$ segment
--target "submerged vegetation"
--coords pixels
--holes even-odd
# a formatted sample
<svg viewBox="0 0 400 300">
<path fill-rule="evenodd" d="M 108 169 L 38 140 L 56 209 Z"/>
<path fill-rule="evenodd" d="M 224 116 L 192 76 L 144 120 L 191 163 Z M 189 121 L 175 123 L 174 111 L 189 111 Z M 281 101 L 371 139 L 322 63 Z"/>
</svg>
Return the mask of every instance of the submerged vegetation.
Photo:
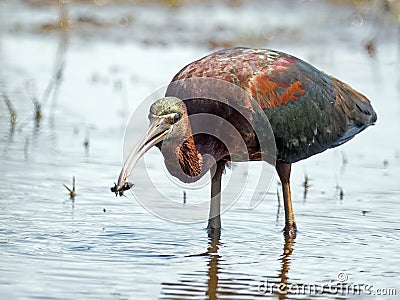
<svg viewBox="0 0 400 300">
<path fill-rule="evenodd" d="M 69 194 L 71 200 L 75 200 L 76 193 L 75 190 L 75 176 L 73 176 L 72 181 L 72 188 L 69 188 L 67 185 L 63 184 L 64 187 L 68 190 Z"/>
<path fill-rule="evenodd" d="M 17 121 L 17 114 L 15 109 L 13 105 L 7 95 L 3 94 L 2 96 L 5 103 L 7 107 L 8 111 L 10 115 L 10 123 L 13 128 L 16 125 Z"/>
</svg>

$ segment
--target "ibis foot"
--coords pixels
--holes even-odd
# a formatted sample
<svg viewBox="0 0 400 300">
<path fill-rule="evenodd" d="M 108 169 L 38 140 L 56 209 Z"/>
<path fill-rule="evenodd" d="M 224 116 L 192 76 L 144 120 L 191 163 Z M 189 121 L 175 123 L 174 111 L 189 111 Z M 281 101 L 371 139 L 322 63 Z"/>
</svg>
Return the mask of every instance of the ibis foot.
<svg viewBox="0 0 400 300">
<path fill-rule="evenodd" d="M 284 231 L 285 236 L 291 237 L 295 238 L 297 233 L 297 228 L 296 223 L 292 222 L 294 223 L 286 223 L 286 224 L 283 231 Z"/>
</svg>

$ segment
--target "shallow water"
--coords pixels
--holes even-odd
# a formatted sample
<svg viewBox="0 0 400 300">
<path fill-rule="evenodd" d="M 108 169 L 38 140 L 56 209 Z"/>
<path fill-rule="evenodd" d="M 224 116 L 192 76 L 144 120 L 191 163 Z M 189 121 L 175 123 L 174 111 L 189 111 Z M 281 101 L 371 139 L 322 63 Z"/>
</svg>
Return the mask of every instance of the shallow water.
<svg viewBox="0 0 400 300">
<path fill-rule="evenodd" d="M 28 7 L 22 4 L 2 4 L 2 29 L 0 33 L 0 91 L 9 97 L 17 112 L 17 124 L 12 127 L 6 105 L 0 101 L 0 292 L 1 299 L 206 299 L 244 299 L 268 297 L 285 298 L 351 298 L 354 294 L 343 291 L 320 294 L 309 292 L 299 295 L 263 294 L 262 283 L 297 285 L 336 283 L 346 275 L 349 286 L 370 284 L 372 293 L 378 293 L 378 288 L 396 288 L 399 295 L 400 234 L 399 207 L 400 146 L 398 139 L 400 104 L 400 53 L 395 25 L 375 17 L 373 11 L 296 1 L 294 8 L 284 1 L 275 1 L 262 13 L 260 1 L 237 7 L 215 4 L 205 25 L 202 19 L 211 5 L 200 4 L 173 9 L 152 5 L 103 7 L 96 10 L 83 5 L 71 8 L 71 15 L 96 15 L 100 20 L 133 16 L 136 25 L 126 28 L 76 28 L 68 37 L 61 82 L 42 106 L 43 119 L 35 126 L 31 96 L 41 98 L 54 72 L 61 37 L 56 33 L 38 34 L 35 25 L 52 19 L 53 7 Z M 223 228 L 220 238 L 208 238 L 204 223 L 181 225 L 159 219 L 142 208 L 128 192 L 128 198 L 116 198 L 109 190 L 122 165 L 124 129 L 130 115 L 146 96 L 168 82 L 183 65 L 207 53 L 216 28 L 222 30 L 220 41 L 279 49 L 305 59 L 325 71 L 347 82 L 370 98 L 378 115 L 378 122 L 345 145 L 295 164 L 292 173 L 292 189 L 299 232 L 295 241 L 283 238 L 283 207 L 279 208 L 277 198 L 278 183 L 275 177 L 264 201 L 255 210 L 249 210 L 246 191 L 236 204 L 222 216 Z M 363 50 L 362 42 L 379 32 L 376 57 L 371 59 Z M 147 155 L 154 162 L 152 171 L 162 177 L 161 154 L 156 149 Z M 176 26 L 158 35 L 148 29 L 149 22 L 157 30 L 162 30 L 164 19 L 173 18 Z M 63 184 L 70 186 L 74 175 L 76 179 L 76 197 L 72 202 Z M 187 201 L 198 201 L 199 195 L 187 189 Z M 182 196 L 182 189 L 174 187 L 170 192 L 178 198 Z M 304 192 L 304 173 L 309 177 L 310 187 Z M 154 17 L 154 23 L 142 16 L 151 13 Z M 270 17 L 256 23 L 264 13 Z M 17 8 L 14 18 L 6 18 Z M 283 23 L 279 15 L 288 15 Z M 254 32 L 250 38 L 242 32 Z M 267 33 L 256 31 L 268 27 Z M 222 196 L 229 199 L 229 190 Z"/>
</svg>

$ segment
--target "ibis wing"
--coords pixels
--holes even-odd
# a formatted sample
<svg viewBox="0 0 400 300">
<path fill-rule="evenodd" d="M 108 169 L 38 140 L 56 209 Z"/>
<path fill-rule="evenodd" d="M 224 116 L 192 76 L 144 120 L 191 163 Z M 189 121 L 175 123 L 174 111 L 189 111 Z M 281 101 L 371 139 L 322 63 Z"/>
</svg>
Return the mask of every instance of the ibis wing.
<svg viewBox="0 0 400 300">
<path fill-rule="evenodd" d="M 343 112 L 346 117 L 347 125 L 347 129 L 339 139 L 330 146 L 332 148 L 340 145 L 351 139 L 357 134 L 366 128 L 370 125 L 375 123 L 377 119 L 377 116 L 371 105 L 369 100 L 363 95 L 353 89 L 348 85 L 341 81 L 335 78 L 332 78 L 333 85 L 336 96 L 335 105 Z"/>
<path fill-rule="evenodd" d="M 183 80 L 189 78 L 214 78 L 227 81 L 243 88 L 256 100 L 268 117 L 274 132 L 278 153 L 278 159 L 290 163 L 303 159 L 332 147 L 337 146 L 347 141 L 368 126 L 376 121 L 376 115 L 366 97 L 357 92 L 347 85 L 317 69 L 308 63 L 287 54 L 266 49 L 233 48 L 219 51 L 202 58 L 188 65 L 175 75 L 172 81 Z"/>
<path fill-rule="evenodd" d="M 367 98 L 344 83 L 318 70 L 309 64 L 299 59 L 284 55 L 278 61 L 278 67 L 274 64 L 271 71 L 256 76 L 250 81 L 249 88 L 254 98 L 264 106 L 264 110 L 269 119 L 275 135 L 279 158 L 284 161 L 290 163 L 303 159 L 330 148 L 338 146 L 350 140 L 357 134 L 376 121 L 376 114 Z"/>
</svg>

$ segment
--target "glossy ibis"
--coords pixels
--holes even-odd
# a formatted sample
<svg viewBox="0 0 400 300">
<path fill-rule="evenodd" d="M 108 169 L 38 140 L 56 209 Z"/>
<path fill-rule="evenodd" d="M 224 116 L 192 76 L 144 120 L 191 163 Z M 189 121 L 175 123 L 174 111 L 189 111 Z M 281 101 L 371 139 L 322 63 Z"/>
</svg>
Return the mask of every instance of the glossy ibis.
<svg viewBox="0 0 400 300">
<path fill-rule="evenodd" d="M 257 146 L 260 142 L 245 120 L 239 116 L 237 111 L 214 101 L 200 98 L 183 99 L 180 87 L 184 87 L 185 80 L 196 78 L 209 78 L 231 83 L 245 91 L 261 108 L 267 117 L 274 133 L 276 148 L 276 156 L 275 167 L 282 184 L 285 213 L 285 234 L 294 235 L 296 231 L 296 224 L 293 211 L 290 188 L 291 164 L 347 142 L 357 134 L 376 121 L 377 116 L 368 99 L 343 82 L 320 71 L 303 60 L 281 52 L 264 49 L 255 49 L 238 47 L 218 51 L 189 64 L 175 75 L 171 83 L 183 83 L 168 88 L 165 97 L 152 104 L 149 115 L 150 126 L 145 136 L 131 152 L 121 171 L 117 185 L 111 190 L 120 195 L 131 186 L 127 179 L 137 161 L 154 145 L 160 148 L 166 143 L 170 143 L 186 134 L 184 141 L 170 151 L 163 152 L 164 160 L 169 172 L 184 182 L 195 181 L 210 169 L 212 172 L 210 213 L 208 228 L 220 228 L 221 224 L 219 212 L 220 206 L 221 179 L 226 163 L 232 159 L 223 142 L 214 136 L 198 135 L 190 135 L 192 125 L 187 117 L 202 112 L 219 116 L 231 122 L 245 142 L 248 150 L 248 160 L 261 160 Z M 235 99 L 251 112 L 253 104 L 242 99 Z M 225 92 L 216 88 L 216 94 Z"/>
</svg>

